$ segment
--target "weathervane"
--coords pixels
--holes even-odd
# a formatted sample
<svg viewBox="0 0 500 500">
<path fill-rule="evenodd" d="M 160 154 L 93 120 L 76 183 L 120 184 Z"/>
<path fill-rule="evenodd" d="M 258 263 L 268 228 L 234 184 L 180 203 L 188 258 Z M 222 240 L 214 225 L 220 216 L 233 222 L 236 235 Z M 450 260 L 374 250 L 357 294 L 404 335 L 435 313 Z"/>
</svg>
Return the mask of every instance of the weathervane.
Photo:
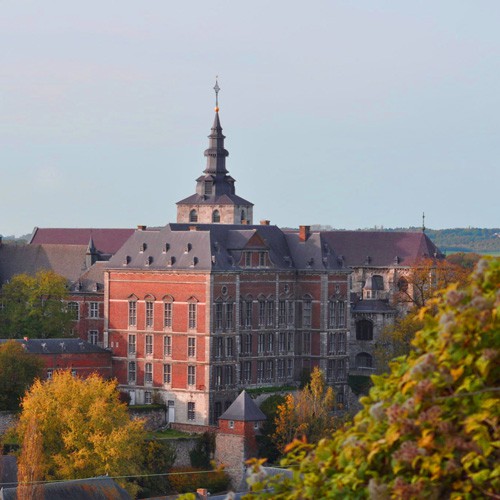
<svg viewBox="0 0 500 500">
<path fill-rule="evenodd" d="M 218 94 L 220 90 L 220 88 L 218 84 L 218 75 L 216 75 L 216 82 L 214 87 L 213 87 L 215 92 L 216 98 L 216 104 L 215 111 L 217 112 L 219 111 L 218 98 Z"/>
</svg>

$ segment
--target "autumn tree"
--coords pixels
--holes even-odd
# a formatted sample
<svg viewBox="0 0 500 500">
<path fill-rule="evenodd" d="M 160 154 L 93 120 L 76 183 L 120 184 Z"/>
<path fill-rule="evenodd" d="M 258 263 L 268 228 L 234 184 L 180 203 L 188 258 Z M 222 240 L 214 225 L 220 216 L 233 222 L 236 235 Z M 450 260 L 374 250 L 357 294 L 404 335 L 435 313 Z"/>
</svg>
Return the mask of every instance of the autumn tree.
<svg viewBox="0 0 500 500">
<path fill-rule="evenodd" d="M 273 440 L 279 451 L 283 453 L 287 445 L 295 438 L 304 437 L 310 442 L 315 442 L 327 435 L 333 430 L 333 418 L 331 414 L 335 401 L 334 394 L 332 388 L 327 386 L 322 371 L 316 366 L 311 374 L 310 382 L 295 395 L 289 394 L 285 397 L 284 403 L 278 406 L 275 421 L 276 428 L 273 436 Z"/>
<path fill-rule="evenodd" d="M 67 297 L 66 279 L 52 272 L 43 270 L 38 272 L 35 276 L 24 274 L 15 275 L 2 289 L 1 298 L 3 306 L 0 312 L 0 337 L 5 338 L 46 338 L 68 336 L 71 330 L 72 315 L 67 309 L 65 301 Z"/>
<path fill-rule="evenodd" d="M 332 438 L 323 440 L 316 445 L 295 442 L 290 448 L 290 453 L 281 464 L 295 471 L 292 479 L 260 481 L 253 486 L 261 498 L 286 499 L 297 498 L 306 499 L 329 498 L 333 499 L 388 498 L 422 499 L 460 498 L 465 499 L 498 498 L 500 484 L 500 259 L 480 261 L 469 285 L 463 288 L 451 285 L 421 311 L 423 326 L 414 339 L 414 351 L 394 361 L 389 374 L 372 377 L 374 384 L 368 396 L 362 399 L 363 408 L 356 416 L 352 425 L 336 431 Z M 263 487 L 274 488 L 269 494 Z"/>
<path fill-rule="evenodd" d="M 131 420 L 126 405 L 119 401 L 116 381 L 107 381 L 95 374 L 85 379 L 73 377 L 69 371 L 55 372 L 51 380 L 43 381 L 37 380 L 27 393 L 22 402 L 22 411 L 17 429 L 19 440 L 23 445 L 22 454 L 30 441 L 30 424 L 36 418 L 37 429 L 41 436 L 43 453 L 39 463 L 43 480 L 73 479 L 93 477 L 98 475 L 125 476 L 140 473 L 144 438 L 143 422 L 139 420 Z M 129 481 L 123 484 L 129 491 L 134 492 L 139 488 Z"/>
<path fill-rule="evenodd" d="M 21 399 L 26 391 L 31 385 L 37 377 L 41 376 L 43 371 L 43 361 L 25 351 L 22 345 L 14 340 L 10 340 L 0 345 L 0 410 L 7 410 L 14 411 L 18 410 Z"/>
<path fill-rule="evenodd" d="M 43 479 L 42 465 L 43 445 L 43 439 L 37 424 L 37 418 L 33 415 L 27 423 L 26 431 L 24 435 L 21 454 L 18 458 L 18 473 L 17 477 L 18 481 L 17 496 L 17 500 L 30 500 L 43 498 L 43 491 L 41 491 L 40 483 Z"/>
</svg>

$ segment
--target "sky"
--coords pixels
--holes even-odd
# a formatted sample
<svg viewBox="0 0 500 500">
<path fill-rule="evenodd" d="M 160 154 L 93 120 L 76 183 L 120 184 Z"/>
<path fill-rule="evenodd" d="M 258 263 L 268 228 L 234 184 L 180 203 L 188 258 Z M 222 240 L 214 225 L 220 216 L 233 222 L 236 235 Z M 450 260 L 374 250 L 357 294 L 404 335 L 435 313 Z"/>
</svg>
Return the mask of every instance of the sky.
<svg viewBox="0 0 500 500">
<path fill-rule="evenodd" d="M 29 234 L 34 227 L 111 227 L 160 226 L 176 220 L 176 202 L 195 192 L 195 180 L 205 168 L 204 155 L 213 118 L 215 75 L 219 75 L 220 117 L 229 153 L 226 166 L 236 181 L 236 193 L 254 203 L 254 222 L 264 218 L 280 226 L 297 227 L 301 224 L 321 224 L 344 229 L 420 226 L 424 211 L 428 228 L 500 227 L 500 2 L 496 0 L 424 0 L 417 2 L 375 0 L 273 1 L 196 0 L 181 2 L 162 0 L 89 0 L 85 2 L 5 0 L 0 3 L 0 234 Z"/>
</svg>

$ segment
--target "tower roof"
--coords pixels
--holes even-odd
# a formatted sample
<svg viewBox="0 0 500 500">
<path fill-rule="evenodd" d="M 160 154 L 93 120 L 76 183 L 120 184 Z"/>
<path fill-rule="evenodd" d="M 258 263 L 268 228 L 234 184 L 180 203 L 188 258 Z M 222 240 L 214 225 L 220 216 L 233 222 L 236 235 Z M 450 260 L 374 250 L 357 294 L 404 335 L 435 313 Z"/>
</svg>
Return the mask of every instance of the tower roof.
<svg viewBox="0 0 500 500">
<path fill-rule="evenodd" d="M 266 416 L 258 407 L 249 395 L 248 395 L 244 389 L 231 405 L 219 418 L 225 420 L 248 421 L 262 421 L 266 420 Z"/>
</svg>

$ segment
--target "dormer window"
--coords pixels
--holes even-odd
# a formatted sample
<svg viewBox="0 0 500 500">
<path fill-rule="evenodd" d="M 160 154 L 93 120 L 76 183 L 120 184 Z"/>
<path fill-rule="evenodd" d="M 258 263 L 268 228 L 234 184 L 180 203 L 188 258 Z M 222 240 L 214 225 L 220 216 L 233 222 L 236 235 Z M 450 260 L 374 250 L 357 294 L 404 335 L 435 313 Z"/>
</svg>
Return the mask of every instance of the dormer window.
<svg viewBox="0 0 500 500">
<path fill-rule="evenodd" d="M 170 248 L 170 244 L 169 243 L 165 243 L 163 250 L 163 253 L 167 253 L 168 252 Z"/>
<path fill-rule="evenodd" d="M 259 253 L 259 266 L 261 267 L 265 267 L 266 265 L 266 252 L 262 251 L 260 252 Z"/>
<path fill-rule="evenodd" d="M 185 253 L 187 253 L 191 251 L 192 249 L 192 245 L 191 243 L 187 243 L 187 244 L 185 248 Z"/>
<path fill-rule="evenodd" d="M 123 265 L 127 265 L 130 264 L 131 260 L 131 257 L 127 255 L 124 260 Z"/>
<path fill-rule="evenodd" d="M 145 261 L 145 265 L 148 266 L 150 266 L 151 265 L 153 261 L 153 257 L 152 256 L 148 256 Z"/>
<path fill-rule="evenodd" d="M 244 255 L 245 267 L 251 267 L 252 263 L 252 256 L 251 252 L 245 252 Z"/>
<path fill-rule="evenodd" d="M 194 223 L 198 222 L 198 215 L 196 210 L 194 209 L 192 209 L 189 214 L 189 222 Z"/>
<path fill-rule="evenodd" d="M 212 195 L 213 187 L 213 183 L 211 182 L 205 182 L 205 195 L 209 196 Z"/>
<path fill-rule="evenodd" d="M 218 210 L 214 210 L 212 214 L 212 222 L 215 223 L 220 223 L 220 212 Z"/>
<path fill-rule="evenodd" d="M 147 249 L 147 245 L 146 243 L 142 243 L 140 247 L 140 253 L 142 253 Z"/>
</svg>

